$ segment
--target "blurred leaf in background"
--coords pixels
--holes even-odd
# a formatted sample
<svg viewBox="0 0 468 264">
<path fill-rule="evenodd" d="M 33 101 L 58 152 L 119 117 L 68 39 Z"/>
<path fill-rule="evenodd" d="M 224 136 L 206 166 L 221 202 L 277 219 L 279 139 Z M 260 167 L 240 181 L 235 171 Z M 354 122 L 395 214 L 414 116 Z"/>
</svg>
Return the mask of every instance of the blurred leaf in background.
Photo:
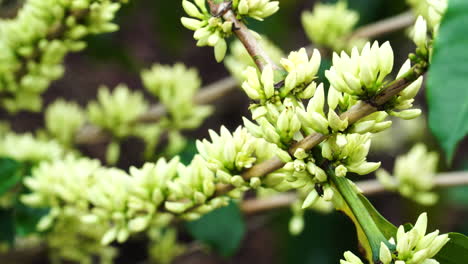
<svg viewBox="0 0 468 264">
<path fill-rule="evenodd" d="M 241 212 L 238 205 L 234 202 L 231 202 L 228 206 L 220 208 L 205 215 L 199 219 L 186 224 L 186 227 L 190 234 L 197 240 L 205 243 L 213 248 L 219 254 L 226 257 L 234 255 L 238 250 L 246 232 L 245 223 Z"/>
</svg>

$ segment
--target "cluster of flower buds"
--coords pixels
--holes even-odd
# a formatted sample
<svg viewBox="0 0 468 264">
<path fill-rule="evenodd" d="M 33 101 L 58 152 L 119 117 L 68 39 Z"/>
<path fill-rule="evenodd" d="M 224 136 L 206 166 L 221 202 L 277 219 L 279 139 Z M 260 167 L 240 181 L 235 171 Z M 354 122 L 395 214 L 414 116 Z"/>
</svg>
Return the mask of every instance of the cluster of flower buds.
<svg viewBox="0 0 468 264">
<path fill-rule="evenodd" d="M 402 226 L 399 227 L 396 235 L 396 242 L 392 239 L 389 241 L 396 246 L 396 251 L 392 253 L 390 249 L 383 242 L 381 245 L 379 257 L 380 261 L 384 264 L 389 264 L 393 263 L 398 264 L 438 264 L 439 262 L 432 258 L 439 252 L 446 243 L 450 240 L 447 234 L 439 235 L 439 229 L 426 235 L 427 227 L 427 214 L 423 213 L 419 217 L 413 228 L 410 230 L 405 232 L 405 228 Z"/>
<path fill-rule="evenodd" d="M 197 141 L 197 149 L 200 154 L 206 161 L 207 166 L 214 172 L 218 181 L 225 184 L 230 184 L 236 187 L 248 186 L 252 188 L 258 188 L 262 183 L 259 178 L 254 177 L 247 181 L 239 174 L 242 170 L 250 168 L 256 163 L 264 161 L 276 156 L 282 157 L 283 161 L 289 161 L 290 158 L 288 153 L 280 149 L 275 145 L 267 142 L 263 139 L 254 137 L 244 128 L 240 127 L 232 134 L 223 126 L 219 135 L 210 129 L 211 142 L 205 140 L 201 141 Z"/>
<path fill-rule="evenodd" d="M 182 5 L 185 11 L 191 18 L 186 17 L 182 17 L 181 21 L 184 26 L 189 29 L 195 31 L 194 38 L 198 41 L 196 46 L 210 46 L 214 47 L 216 61 L 220 62 L 223 60 L 227 50 L 227 44 L 225 38 L 231 35 L 233 26 L 232 22 L 225 21 L 220 17 L 212 16 L 208 10 L 206 0 L 194 0 L 195 4 L 188 0 L 183 0 Z"/>
<path fill-rule="evenodd" d="M 128 136 L 132 133 L 130 123 L 134 121 L 138 116 L 147 111 L 149 107 L 148 103 L 144 99 L 143 94 L 139 92 L 131 92 L 126 85 L 118 85 L 112 92 L 106 87 L 101 87 L 98 92 L 97 101 L 93 101 L 88 104 L 87 111 L 90 122 L 110 132 L 118 138 L 122 138 Z"/>
<path fill-rule="evenodd" d="M 271 100 L 275 94 L 275 88 L 273 67 L 271 65 L 267 65 L 264 69 L 260 76 L 255 68 L 250 66 L 243 72 L 244 78 L 245 80 L 242 85 L 242 88 L 250 99 L 258 101 L 265 103 L 266 101 Z"/>
<path fill-rule="evenodd" d="M 223 60 L 227 51 L 227 43 L 225 39 L 229 37 L 232 33 L 233 27 L 233 22 L 225 21 L 222 17 L 222 12 L 226 12 L 228 10 L 221 10 L 219 14 L 213 14 L 207 9 L 207 0 L 193 0 L 194 4 L 189 0 L 183 0 L 182 5 L 185 11 L 190 17 L 182 17 L 181 22 L 186 28 L 194 31 L 194 37 L 197 41 L 197 46 L 210 46 L 214 47 L 215 58 L 219 63 Z M 247 17 L 251 17 L 258 20 L 262 20 L 267 17 L 272 15 L 279 10 L 279 1 L 261 0 L 233 0 L 230 7 L 227 3 L 222 3 L 221 8 L 230 8 L 237 15 L 241 18 Z"/>
<path fill-rule="evenodd" d="M 385 78 L 393 70 L 394 53 L 388 41 L 380 46 L 377 41 L 371 45 L 368 41 L 365 45 L 360 53 L 357 48 L 353 48 L 350 57 L 346 52 L 342 51 L 340 55 L 333 53 L 333 65 L 325 74 L 332 87 L 341 92 L 356 96 L 356 98 L 363 99 L 368 98 L 378 93 L 382 87 L 383 82 Z"/>
<path fill-rule="evenodd" d="M 362 175 L 368 174 L 378 169 L 380 165 L 380 162 L 367 162 L 366 158 L 368 154 L 371 142 L 371 133 L 365 134 L 338 134 L 334 135 L 323 144 L 322 149 L 322 156 L 331 161 L 336 165 L 335 173 L 337 177 L 342 177 L 346 176 L 347 172 L 353 172 Z"/>
<path fill-rule="evenodd" d="M 257 125 L 245 118 L 244 119 L 244 124 L 251 134 L 259 138 L 263 138 L 267 141 L 275 144 L 285 149 L 287 145 L 297 134 L 301 128 L 301 123 L 296 113 L 296 109 L 292 100 L 286 99 L 284 103 L 279 105 L 268 103 L 264 106 L 260 106 L 253 109 L 253 117 L 258 125 Z"/>
<path fill-rule="evenodd" d="M 305 48 L 301 48 L 299 51 L 290 53 L 287 59 L 283 58 L 280 62 L 283 67 L 288 73 L 285 82 L 285 88 L 281 92 L 282 97 L 291 93 L 295 94 L 299 99 L 309 99 L 314 95 L 317 84 L 313 82 L 317 75 L 321 61 L 321 57 L 319 51 L 315 48 L 310 60 Z"/>
<path fill-rule="evenodd" d="M 36 163 L 43 161 L 61 159 L 65 155 L 66 151 L 59 142 L 52 140 L 47 140 L 36 137 L 29 133 L 22 134 L 18 134 L 11 132 L 7 132 L 6 134 L 1 136 L 0 143 L 0 156 L 5 157 L 9 157 L 19 161 L 24 161 Z"/>
<path fill-rule="evenodd" d="M 42 105 L 41 95 L 48 87 L 51 82 L 61 77 L 65 71 L 62 64 L 65 55 L 70 52 L 82 50 L 86 45 L 82 38 L 88 35 L 115 31 L 118 27 L 111 22 L 122 1 L 100 0 L 72 1 L 50 0 L 28 0 L 19 11 L 18 15 L 13 20 L 1 20 L 0 25 L 0 48 L 2 52 L 0 56 L 0 92 L 7 94 L 0 101 L 1 106 L 12 112 L 23 110 L 39 111 Z"/>
<path fill-rule="evenodd" d="M 78 130 L 85 122 L 86 116 L 83 110 L 75 103 L 71 102 L 67 102 L 60 99 L 55 101 L 50 105 L 47 108 L 45 112 L 45 126 L 48 133 L 59 142 L 63 145 L 68 147 L 72 146 L 74 142 L 75 136 Z"/>
<path fill-rule="evenodd" d="M 172 66 L 158 65 L 154 65 L 151 69 L 143 71 L 141 75 L 145 88 L 153 95 L 158 98 L 160 102 L 164 105 L 169 113 L 167 122 L 171 129 L 176 130 L 197 128 L 212 112 L 212 106 L 196 105 L 193 101 L 194 94 L 201 88 L 201 81 L 197 71 L 192 68 L 188 68 L 180 62 Z"/>
<path fill-rule="evenodd" d="M 297 108 L 297 112 L 300 119 L 302 123 L 302 129 L 308 134 L 315 132 L 321 133 L 327 135 L 331 132 L 329 131 L 335 132 L 344 131 L 348 127 L 348 123 L 347 119 L 342 120 L 334 110 L 330 107 L 329 111 L 326 116 L 324 112 L 325 98 L 324 89 L 322 84 L 320 84 L 316 91 L 314 95 L 309 101 L 306 108 L 302 107 Z"/>
<path fill-rule="evenodd" d="M 51 209 L 49 214 L 41 219 L 38 225 L 39 230 L 44 230 L 49 228 L 53 225 L 55 220 L 62 214 L 70 216 L 74 214 L 77 218 L 82 213 L 87 211 L 89 203 L 87 200 L 87 191 L 94 181 L 93 174 L 100 166 L 99 161 L 84 159 L 78 159 L 72 156 L 68 156 L 63 159 L 58 159 L 48 162 L 41 162 L 32 172 L 33 177 L 29 177 L 24 180 L 24 183 L 32 192 L 21 197 L 21 199 L 24 203 L 34 207 L 50 207 Z"/>
<path fill-rule="evenodd" d="M 106 156 L 107 162 L 110 164 L 114 164 L 117 162 L 120 155 L 120 147 L 119 142 L 123 139 L 130 136 L 141 134 L 141 129 L 137 130 L 140 126 L 132 124 L 138 117 L 149 109 L 149 105 L 144 98 L 142 93 L 138 91 L 132 92 L 126 85 L 120 84 L 111 92 L 107 87 L 103 86 L 98 91 L 97 101 L 91 101 L 87 107 L 87 116 L 90 122 L 108 132 L 113 136 L 112 142 L 108 146 Z"/>
<path fill-rule="evenodd" d="M 319 3 L 315 5 L 312 12 L 306 11 L 302 13 L 302 25 L 308 37 L 314 44 L 330 48 L 336 51 L 347 50 L 356 46 L 361 47 L 364 43 L 366 39 L 354 38 L 348 39 L 359 19 L 359 14 L 355 11 L 348 9 L 345 1 L 339 1 L 334 4 L 325 4 Z"/>
<path fill-rule="evenodd" d="M 385 170 L 381 169 L 376 172 L 377 177 L 382 184 L 388 189 L 397 191 L 407 198 L 412 199 L 424 205 L 433 205 L 437 200 L 437 195 L 431 191 L 434 185 L 434 178 L 437 166 L 438 156 L 436 152 L 429 152 L 423 144 L 417 144 L 412 148 L 408 154 L 398 157 L 395 163 L 393 177 Z"/>
<path fill-rule="evenodd" d="M 237 14 L 243 16 L 248 16 L 257 20 L 263 21 L 263 19 L 272 15 L 279 10 L 279 1 L 263 0 L 233 0 L 233 7 Z"/>
<path fill-rule="evenodd" d="M 249 54 L 243 45 L 239 40 L 235 40 L 230 46 L 230 54 L 225 58 L 224 63 L 226 67 L 233 76 L 241 83 L 244 81 L 243 71 L 249 66 L 256 67 L 255 62 Z M 282 50 L 276 46 L 264 36 L 261 36 L 258 40 L 260 44 L 269 56 L 275 63 L 279 63 L 280 59 L 284 57 L 284 54 Z"/>
<path fill-rule="evenodd" d="M 384 111 L 378 111 L 372 114 L 371 114 L 366 117 L 359 120 L 359 121 L 352 125 L 350 131 L 354 133 L 358 133 L 362 134 L 369 133 L 378 133 L 383 131 L 391 127 L 392 123 L 392 121 L 385 119 L 388 117 L 388 113 Z"/>
</svg>

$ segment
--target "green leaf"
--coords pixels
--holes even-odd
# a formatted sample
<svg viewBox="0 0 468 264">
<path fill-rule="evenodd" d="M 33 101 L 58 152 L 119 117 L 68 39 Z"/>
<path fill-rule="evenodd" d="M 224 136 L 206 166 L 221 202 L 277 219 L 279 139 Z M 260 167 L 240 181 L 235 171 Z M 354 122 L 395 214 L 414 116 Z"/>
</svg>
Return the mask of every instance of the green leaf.
<svg viewBox="0 0 468 264">
<path fill-rule="evenodd" d="M 397 227 L 395 226 L 380 214 L 365 196 L 361 194 L 358 194 L 359 197 L 361 201 L 364 205 L 379 229 L 386 238 L 389 239 L 396 236 L 397 231 Z"/>
<path fill-rule="evenodd" d="M 189 222 L 186 225 L 189 232 L 194 238 L 205 243 L 206 243 L 216 250 L 221 256 L 231 256 L 237 251 L 245 234 L 245 223 L 240 210 L 237 204 L 232 202 L 227 206 L 216 210 L 205 215 L 201 218 L 195 221 Z"/>
<path fill-rule="evenodd" d="M 24 174 L 24 166 L 20 163 L 12 159 L 6 158 L 0 158 L 0 196 L 7 192 L 9 190 L 21 181 L 22 177 Z"/>
<path fill-rule="evenodd" d="M 462 234 L 458 233 L 449 233 L 450 240 L 435 257 L 436 260 L 440 262 L 440 264 L 457 264 L 466 263 L 468 259 L 468 237 Z"/>
<path fill-rule="evenodd" d="M 439 34 L 436 40 L 432 61 L 428 77 L 428 94 L 427 94 L 429 109 L 429 124 L 432 131 L 437 138 L 447 155 L 447 160 L 451 161 L 459 141 L 464 138 L 468 131 L 468 68 L 465 64 L 468 60 L 468 34 L 466 34 L 466 25 L 468 25 L 468 1 L 464 0 L 450 0 L 447 12 L 440 27 Z"/>
</svg>

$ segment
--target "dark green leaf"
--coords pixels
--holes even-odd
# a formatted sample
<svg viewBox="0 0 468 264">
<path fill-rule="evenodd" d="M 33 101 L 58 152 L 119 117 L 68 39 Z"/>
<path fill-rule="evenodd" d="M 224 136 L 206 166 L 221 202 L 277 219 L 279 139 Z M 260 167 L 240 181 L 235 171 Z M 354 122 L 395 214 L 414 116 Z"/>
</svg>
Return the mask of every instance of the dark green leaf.
<svg viewBox="0 0 468 264">
<path fill-rule="evenodd" d="M 181 153 L 179 153 L 181 163 L 182 163 L 186 165 L 190 164 L 190 163 L 197 152 L 196 145 L 196 141 L 194 140 L 189 140 L 184 148 Z"/>
<path fill-rule="evenodd" d="M 7 192 L 9 190 L 21 181 L 24 173 L 24 166 L 20 163 L 14 160 L 7 158 L 0 158 L 0 196 Z"/>
<path fill-rule="evenodd" d="M 14 218 L 13 210 L 9 209 L 0 209 L 0 242 L 6 242 L 12 245 L 14 240 L 15 235 Z"/>
<path fill-rule="evenodd" d="M 467 263 L 468 259 L 468 237 L 462 234 L 458 233 L 449 233 L 450 240 L 435 257 L 436 260 L 440 262 L 440 264 L 462 264 Z"/>
<path fill-rule="evenodd" d="M 42 216 L 46 215 L 49 211 L 48 209 L 32 208 L 26 206 L 20 203 L 17 203 L 14 209 L 14 214 L 15 236 L 25 236 L 32 233 L 37 232 L 36 228 L 38 223 Z"/>
<path fill-rule="evenodd" d="M 466 27 L 468 24 L 468 1 L 464 0 L 450 0 L 447 12 L 440 27 L 440 31 L 435 44 L 431 67 L 429 72 L 428 83 L 429 126 L 439 141 L 447 155 L 447 159 L 451 161 L 459 141 L 464 138 L 468 131 L 468 67 L 465 65 L 468 60 L 468 34 L 466 34 Z"/>
<path fill-rule="evenodd" d="M 198 220 L 187 223 L 186 226 L 189 232 L 194 238 L 207 244 L 214 248 L 221 256 L 230 256 L 234 254 L 239 247 L 242 240 L 245 234 L 245 223 L 237 203 L 231 202 L 229 206 L 218 209 L 205 215 Z"/>
</svg>

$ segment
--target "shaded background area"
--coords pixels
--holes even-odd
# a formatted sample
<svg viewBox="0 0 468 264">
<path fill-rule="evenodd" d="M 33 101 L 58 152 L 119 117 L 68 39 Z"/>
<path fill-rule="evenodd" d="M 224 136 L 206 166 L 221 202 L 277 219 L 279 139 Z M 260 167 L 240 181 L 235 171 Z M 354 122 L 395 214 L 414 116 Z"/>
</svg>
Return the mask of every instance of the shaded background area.
<svg viewBox="0 0 468 264">
<path fill-rule="evenodd" d="M 197 68 L 205 85 L 228 76 L 228 71 L 214 60 L 213 49 L 209 47 L 197 48 L 190 32 L 178 22 L 183 13 L 180 1 L 146 0 L 133 0 L 120 11 L 117 21 L 121 28 L 118 32 L 90 37 L 86 51 L 69 55 L 66 60 L 66 75 L 52 85 L 45 95 L 46 105 L 59 97 L 78 102 L 82 105 L 96 97 L 98 86 L 105 85 L 112 88 L 120 83 L 125 83 L 132 89 L 143 90 L 139 74 L 142 69 L 149 68 L 153 63 L 170 64 L 181 61 L 188 66 Z M 178 258 L 177 263 L 312 263 L 335 264 L 345 250 L 357 251 L 354 228 L 349 220 L 339 213 L 324 215 L 313 212 L 306 212 L 306 228 L 301 235 L 294 237 L 288 234 L 288 223 L 291 213 L 286 208 L 265 214 L 249 217 L 247 222 L 248 232 L 237 255 L 230 258 L 219 257 L 216 253 L 196 252 Z M 441 191 L 441 201 L 435 206 L 426 208 L 394 194 L 383 194 L 371 198 L 372 202 L 386 218 L 396 225 L 413 221 L 423 211 L 428 211 L 431 218 L 429 229 L 440 228 L 442 232 L 455 231 L 468 234 L 468 221 L 464 220 L 468 215 L 468 188 L 453 188 Z M 300 16 L 302 11 L 311 9 L 315 1 L 309 0 L 281 0 L 281 10 L 262 24 L 251 20 L 248 25 L 256 31 L 266 35 L 286 52 L 310 44 L 301 27 Z M 199 130 L 187 134 L 192 140 L 207 137 L 209 127 L 217 131 L 221 125 L 225 125 L 232 130 L 241 124 L 241 116 L 249 116 L 248 109 L 249 102 L 239 88 L 215 103 L 216 111 Z M 403 0 L 388 1 L 382 0 L 351 0 L 349 6 L 353 9 L 358 10 L 361 16 L 359 24 L 363 25 L 404 11 L 408 8 Z M 21 132 L 30 131 L 43 125 L 42 114 L 21 113 L 11 116 L 1 113 L 1 119 L 11 120 L 14 131 Z M 147 252 L 137 239 L 121 246 L 122 251 L 116 263 L 137 263 L 144 260 Z M 401 31 L 379 40 L 390 40 L 397 53 L 395 67 L 399 67 L 413 47 Z M 134 160 L 142 150 L 142 143 L 135 140 L 129 140 L 123 144 L 123 154 L 119 166 L 126 169 L 129 165 L 140 165 L 143 160 Z M 468 168 L 466 140 L 459 149 L 453 169 Z M 82 147 L 83 152 L 93 157 L 103 159 L 106 144 Z M 368 160 L 382 160 L 384 168 L 391 169 L 396 153 L 379 153 Z M 437 142 L 428 134 L 423 140 L 433 149 L 437 149 Z M 411 146 L 404 146 L 394 152 L 401 154 L 406 153 Z M 37 263 L 48 263 L 44 255 L 36 258 Z M 424 95 L 419 95 L 418 104 L 424 107 Z M 20 1 L 9 0 L 2 4 L 11 6 Z M 187 234 L 181 234 L 181 239 L 191 241 Z M 13 15 L 11 11 L 2 11 L 2 16 Z M 445 168 L 441 161 L 441 169 Z"/>
</svg>

